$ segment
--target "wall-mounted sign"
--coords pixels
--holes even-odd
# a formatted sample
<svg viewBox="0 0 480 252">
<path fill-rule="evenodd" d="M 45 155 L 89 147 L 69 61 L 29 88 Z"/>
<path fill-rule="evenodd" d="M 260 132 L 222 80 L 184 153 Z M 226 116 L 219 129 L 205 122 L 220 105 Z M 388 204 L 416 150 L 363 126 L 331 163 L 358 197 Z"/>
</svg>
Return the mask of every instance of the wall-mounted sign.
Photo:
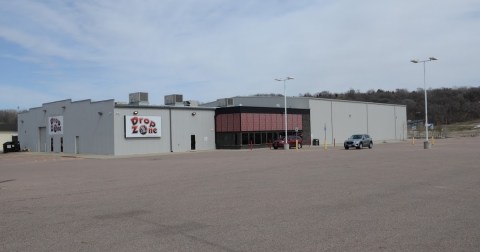
<svg viewBox="0 0 480 252">
<path fill-rule="evenodd" d="M 56 116 L 52 117 L 48 117 L 48 123 L 47 121 L 48 129 L 48 134 L 51 135 L 56 135 L 63 134 L 64 125 L 63 124 L 63 116 Z"/>
<path fill-rule="evenodd" d="M 125 138 L 144 138 L 161 137 L 161 116 L 125 116 Z"/>
</svg>

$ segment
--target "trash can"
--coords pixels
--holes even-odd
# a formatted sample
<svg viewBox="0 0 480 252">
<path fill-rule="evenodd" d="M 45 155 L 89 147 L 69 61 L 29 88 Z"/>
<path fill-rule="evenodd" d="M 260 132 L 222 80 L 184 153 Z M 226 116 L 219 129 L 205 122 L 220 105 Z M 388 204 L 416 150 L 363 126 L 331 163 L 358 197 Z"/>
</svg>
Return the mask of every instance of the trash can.
<svg viewBox="0 0 480 252">
<path fill-rule="evenodd" d="M 6 142 L 4 143 L 3 144 L 3 153 L 7 153 L 12 151 L 12 143 L 10 142 Z"/>
<path fill-rule="evenodd" d="M 313 145 L 315 146 L 319 146 L 319 139 L 313 139 Z"/>
<path fill-rule="evenodd" d="M 20 150 L 20 146 L 18 142 L 6 142 L 4 143 L 3 144 L 3 151 L 4 153 L 13 152 L 18 152 Z"/>
</svg>

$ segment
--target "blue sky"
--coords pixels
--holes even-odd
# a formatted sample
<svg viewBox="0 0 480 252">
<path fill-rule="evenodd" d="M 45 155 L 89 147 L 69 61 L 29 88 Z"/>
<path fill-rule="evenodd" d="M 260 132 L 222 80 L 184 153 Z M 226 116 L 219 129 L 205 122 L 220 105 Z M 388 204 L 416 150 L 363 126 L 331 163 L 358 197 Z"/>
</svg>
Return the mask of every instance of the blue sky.
<svg viewBox="0 0 480 252">
<path fill-rule="evenodd" d="M 292 76 L 296 79 L 287 83 L 287 96 L 325 91 L 344 92 L 353 89 L 363 91 L 374 89 L 394 90 L 398 88 L 413 90 L 423 87 L 423 69 L 421 65 L 410 63 L 411 58 L 426 59 L 431 56 L 437 57 L 439 61 L 427 63 L 427 88 L 480 86 L 480 0 L 441 1 L 435 0 L 318 0 L 261 0 L 230 1 L 226 0 L 128 0 L 63 0 L 0 0 L 0 109 L 25 109 L 39 106 L 43 103 L 65 99 L 80 100 L 86 99 L 127 101 L 129 93 L 138 91 L 149 92 L 151 104 L 162 105 L 164 95 L 183 94 L 185 99 L 207 102 L 220 98 L 261 93 L 283 93 L 283 85 L 273 79 Z"/>
</svg>

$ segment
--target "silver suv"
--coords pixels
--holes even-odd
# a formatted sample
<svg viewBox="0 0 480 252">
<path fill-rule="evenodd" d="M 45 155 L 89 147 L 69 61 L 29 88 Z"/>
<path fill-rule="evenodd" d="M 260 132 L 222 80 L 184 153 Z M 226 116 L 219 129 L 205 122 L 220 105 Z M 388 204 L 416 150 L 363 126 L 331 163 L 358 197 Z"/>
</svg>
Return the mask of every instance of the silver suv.
<svg viewBox="0 0 480 252">
<path fill-rule="evenodd" d="M 373 141 L 369 135 L 365 134 L 354 134 L 346 140 L 344 142 L 344 148 L 348 150 L 350 147 L 354 147 L 358 149 L 360 149 L 364 147 L 368 147 L 370 150 L 373 146 Z"/>
</svg>

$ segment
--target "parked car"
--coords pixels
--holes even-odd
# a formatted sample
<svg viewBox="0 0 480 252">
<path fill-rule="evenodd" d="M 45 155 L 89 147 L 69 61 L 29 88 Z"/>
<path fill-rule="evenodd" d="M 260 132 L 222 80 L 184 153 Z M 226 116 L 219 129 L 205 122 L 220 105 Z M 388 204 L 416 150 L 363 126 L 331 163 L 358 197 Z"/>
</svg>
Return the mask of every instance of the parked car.
<svg viewBox="0 0 480 252">
<path fill-rule="evenodd" d="M 288 136 L 288 140 L 289 148 L 295 148 L 296 144 L 297 139 L 298 141 L 298 148 L 302 148 L 303 143 L 303 139 L 299 136 Z M 272 145 L 274 149 L 283 148 L 285 143 L 284 138 L 280 138 L 282 139 L 278 139 L 273 142 Z"/>
<path fill-rule="evenodd" d="M 344 142 L 344 148 L 348 150 L 350 147 L 354 147 L 358 149 L 360 149 L 364 147 L 368 147 L 370 150 L 373 146 L 373 141 L 371 137 L 369 135 L 365 134 L 354 134 L 346 140 Z"/>
</svg>

